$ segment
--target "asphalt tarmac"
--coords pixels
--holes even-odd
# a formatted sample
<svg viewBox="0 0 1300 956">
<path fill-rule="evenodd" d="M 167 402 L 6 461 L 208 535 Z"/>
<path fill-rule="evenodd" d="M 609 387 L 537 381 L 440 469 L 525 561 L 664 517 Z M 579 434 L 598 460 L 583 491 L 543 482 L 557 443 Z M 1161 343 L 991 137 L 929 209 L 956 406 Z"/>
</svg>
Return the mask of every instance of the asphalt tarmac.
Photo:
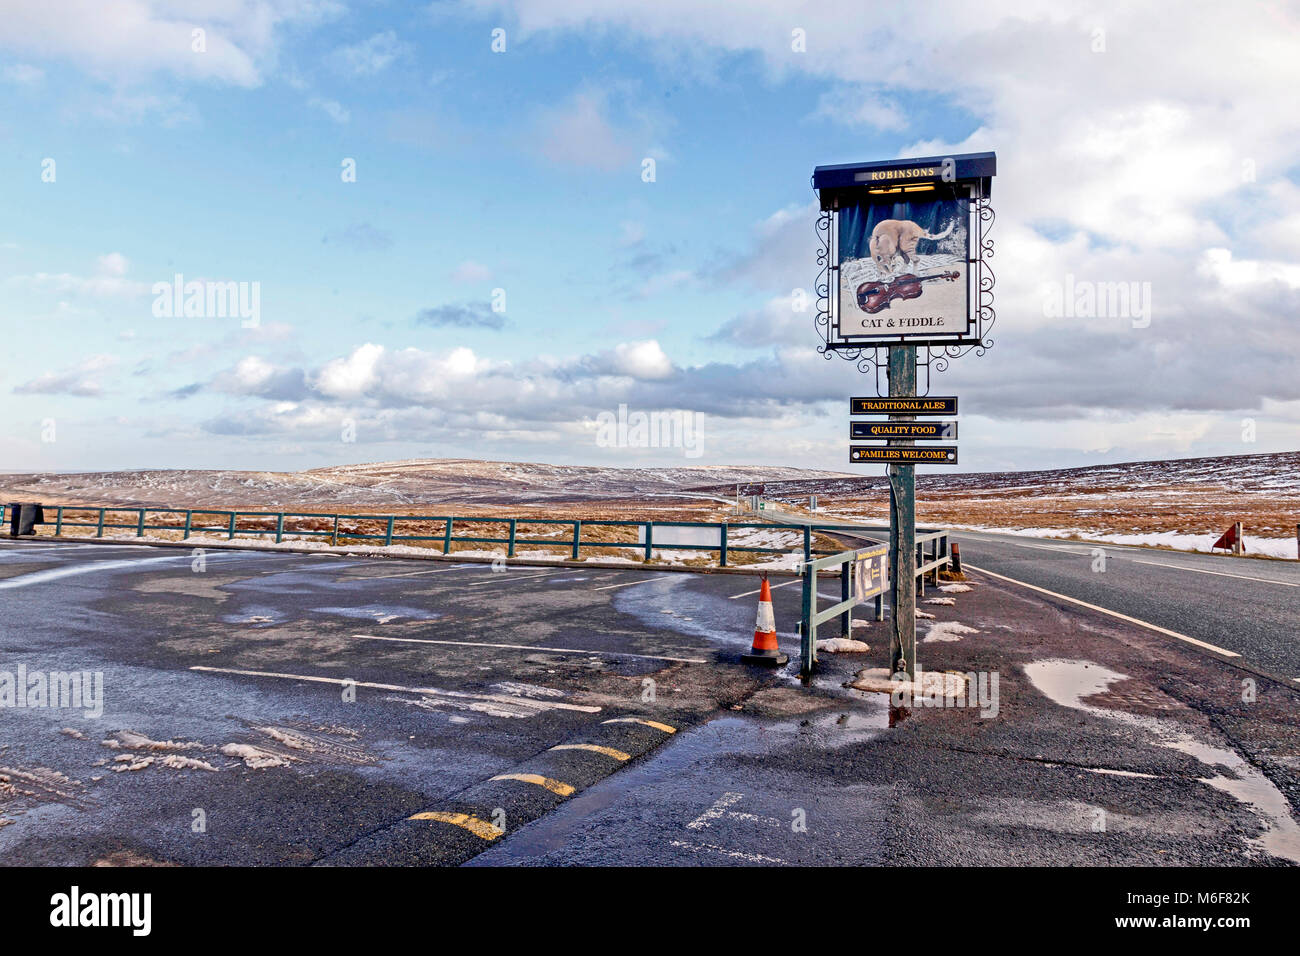
<svg viewBox="0 0 1300 956">
<path fill-rule="evenodd" d="M 994 705 L 932 708 L 846 687 L 860 669 L 886 662 L 885 625 L 865 622 L 853 632 L 872 646 L 867 655 L 824 655 L 811 687 L 796 678 L 799 587 L 778 579 L 773 594 L 782 648 L 796 660 L 785 670 L 750 669 L 735 662 L 752 638 L 757 579 L 742 576 L 522 566 L 227 550 L 221 551 L 35 542 L 0 543 L 0 858 L 13 863 L 664 865 L 908 864 L 919 863 L 1282 865 L 1299 860 L 1300 735 L 1295 684 L 1253 676 L 1238 659 L 977 571 L 969 583 L 923 597 L 921 666 L 999 680 Z M 31 697 L 50 671 L 102 677 L 102 699 L 70 702 Z M 962 544 L 969 564 L 1024 581 L 1029 571 L 973 541 Z M 1042 554 L 1068 583 L 1078 553 Z M 29 688 L 23 707 L 4 703 L 20 672 Z"/>
</svg>

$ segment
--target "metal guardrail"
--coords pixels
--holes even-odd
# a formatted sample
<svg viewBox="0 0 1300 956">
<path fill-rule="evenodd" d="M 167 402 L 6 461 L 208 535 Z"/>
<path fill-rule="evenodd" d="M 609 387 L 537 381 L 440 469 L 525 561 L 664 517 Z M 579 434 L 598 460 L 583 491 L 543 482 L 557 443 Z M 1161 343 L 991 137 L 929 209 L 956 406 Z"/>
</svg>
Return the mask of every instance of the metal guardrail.
<svg viewBox="0 0 1300 956">
<path fill-rule="evenodd" d="M 730 538 L 735 531 L 772 530 L 802 532 L 803 560 L 831 552 L 813 548 L 813 534 L 852 531 L 843 525 L 807 525 L 793 529 L 789 524 L 602 520 L 596 521 L 528 518 L 310 513 L 192 509 L 54 506 L 45 510 L 54 512 L 54 534 L 61 537 L 67 528 L 94 529 L 92 537 L 103 538 L 106 531 L 127 530 L 142 538 L 150 531 L 181 532 L 183 541 L 200 534 L 218 534 L 231 541 L 240 536 L 273 536 L 277 544 L 288 538 L 326 538 L 335 544 L 380 542 L 384 546 L 417 542 L 435 542 L 448 555 L 454 544 L 506 544 L 506 557 L 514 557 L 517 545 L 568 547 L 570 559 L 578 560 L 583 549 L 615 549 L 639 551 L 647 562 L 656 549 L 718 553 L 720 567 L 727 567 L 731 553 L 786 554 L 792 549 L 733 543 Z M 655 542 L 655 528 L 716 529 L 718 545 Z M 637 541 L 605 541 L 582 538 L 583 528 L 640 528 Z M 561 538 L 522 537 L 519 526 L 563 526 L 572 530 Z M 505 528 L 505 537 L 455 533 L 457 526 L 493 526 Z M 301 520 L 327 523 L 327 528 L 299 526 Z M 0 504 L 0 525 L 6 520 L 6 506 Z M 430 530 L 431 525 L 437 533 L 401 533 L 412 530 Z M 159 516 L 184 516 L 184 520 L 163 517 L 164 524 L 156 523 Z M 122 515 L 133 516 L 130 521 L 113 520 Z"/>
<path fill-rule="evenodd" d="M 851 638 L 851 610 L 866 598 L 875 597 L 875 620 L 884 621 L 884 591 L 887 585 L 886 567 L 889 549 L 885 544 L 868 547 L 839 553 L 805 562 L 802 567 L 802 612 L 799 630 L 801 641 L 801 675 L 808 678 L 816 663 L 817 629 L 819 625 L 839 616 L 841 637 Z M 817 607 L 819 572 L 838 567 L 842 600 L 820 612 Z M 867 582 L 860 581 L 855 595 L 853 576 L 856 570 L 860 577 L 866 572 Z"/>
<path fill-rule="evenodd" d="M 888 545 L 873 543 L 870 547 L 841 552 L 817 559 L 806 559 L 800 570 L 803 581 L 802 613 L 799 628 L 801 643 L 801 674 L 805 679 L 811 675 L 816 664 L 817 627 L 838 616 L 840 620 L 840 636 L 851 638 L 851 614 L 853 607 L 874 596 L 875 601 L 875 621 L 884 621 L 884 593 L 887 587 Z M 918 529 L 915 574 L 918 580 L 917 595 L 924 595 L 927 575 L 937 587 L 939 569 L 950 564 L 949 532 L 945 530 L 922 531 Z M 841 587 L 841 601 L 831 606 L 818 611 L 818 573 L 838 567 Z M 853 568 L 863 561 L 882 562 L 870 578 L 870 586 L 862 587 L 854 595 L 852 584 Z M 889 527 L 855 526 L 852 531 L 889 534 Z"/>
</svg>

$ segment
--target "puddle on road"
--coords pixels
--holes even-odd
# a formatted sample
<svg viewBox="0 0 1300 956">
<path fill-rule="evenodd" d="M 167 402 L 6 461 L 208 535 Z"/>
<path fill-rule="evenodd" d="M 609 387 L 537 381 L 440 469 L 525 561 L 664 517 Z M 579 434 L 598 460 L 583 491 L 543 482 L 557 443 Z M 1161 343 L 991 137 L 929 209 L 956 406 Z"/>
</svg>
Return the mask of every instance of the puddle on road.
<svg viewBox="0 0 1300 956">
<path fill-rule="evenodd" d="M 812 737 L 817 745 L 834 749 L 850 744 L 866 742 L 890 727 L 890 709 L 887 697 L 876 694 L 865 694 L 856 702 L 853 710 L 833 710 L 808 721 L 808 726 L 799 726 L 799 736 L 803 738 Z"/>
<path fill-rule="evenodd" d="M 1123 722 L 1151 733 L 1160 745 L 1192 757 L 1205 766 L 1224 768 L 1235 776 L 1217 774 L 1199 780 L 1203 783 L 1229 794 L 1251 810 L 1265 826 L 1265 832 L 1258 838 L 1247 840 L 1250 844 L 1273 856 L 1300 863 L 1300 827 L 1293 818 L 1288 800 L 1267 777 L 1233 750 L 1221 748 L 1196 739 L 1169 721 L 1083 703 L 1086 699 L 1105 692 L 1113 682 L 1128 680 L 1128 676 L 1089 661 L 1053 659 L 1032 662 L 1024 666 L 1025 673 L 1040 692 L 1059 705 Z"/>
<path fill-rule="evenodd" d="M 397 620 L 433 620 L 443 617 L 441 613 L 408 606 L 396 606 L 377 604 L 340 607 L 320 607 L 311 609 L 312 613 L 326 614 L 373 621 L 380 624 L 384 624 Z"/>
<path fill-rule="evenodd" d="M 1122 674 L 1087 661 L 1055 660 L 1040 660 L 1025 665 L 1024 670 L 1036 688 L 1054 702 L 1061 706 L 1109 714 L 1110 712 L 1088 707 L 1081 703 L 1081 699 L 1105 692 L 1111 683 L 1128 679 L 1128 675 Z"/>
<path fill-rule="evenodd" d="M 222 616 L 221 620 L 228 624 L 237 624 L 261 628 L 284 623 L 289 620 L 289 615 L 274 607 L 253 605 L 242 608 L 237 612 Z"/>
</svg>

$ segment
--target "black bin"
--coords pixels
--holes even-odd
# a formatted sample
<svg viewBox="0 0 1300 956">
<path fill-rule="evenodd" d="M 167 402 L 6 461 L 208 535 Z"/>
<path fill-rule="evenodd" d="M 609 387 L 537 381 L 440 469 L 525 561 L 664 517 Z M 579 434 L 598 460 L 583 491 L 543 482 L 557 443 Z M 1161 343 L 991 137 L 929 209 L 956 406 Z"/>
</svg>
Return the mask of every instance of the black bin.
<svg viewBox="0 0 1300 956">
<path fill-rule="evenodd" d="M 44 523 L 43 505 L 36 503 L 10 503 L 6 505 L 10 520 L 10 537 L 27 536 L 35 536 L 35 525 Z"/>
</svg>

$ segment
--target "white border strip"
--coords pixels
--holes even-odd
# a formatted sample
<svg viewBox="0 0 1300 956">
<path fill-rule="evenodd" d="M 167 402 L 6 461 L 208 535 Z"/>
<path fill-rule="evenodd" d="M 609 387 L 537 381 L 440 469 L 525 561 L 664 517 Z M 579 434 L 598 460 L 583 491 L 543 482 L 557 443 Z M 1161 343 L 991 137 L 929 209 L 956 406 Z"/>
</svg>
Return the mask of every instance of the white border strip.
<svg viewBox="0 0 1300 956">
<path fill-rule="evenodd" d="M 983 574 L 1096 611 L 1157 632 L 1227 657 L 1240 658 L 1239 654 L 1139 619 L 1056 592 L 974 566 L 967 562 L 966 567 Z"/>
</svg>

